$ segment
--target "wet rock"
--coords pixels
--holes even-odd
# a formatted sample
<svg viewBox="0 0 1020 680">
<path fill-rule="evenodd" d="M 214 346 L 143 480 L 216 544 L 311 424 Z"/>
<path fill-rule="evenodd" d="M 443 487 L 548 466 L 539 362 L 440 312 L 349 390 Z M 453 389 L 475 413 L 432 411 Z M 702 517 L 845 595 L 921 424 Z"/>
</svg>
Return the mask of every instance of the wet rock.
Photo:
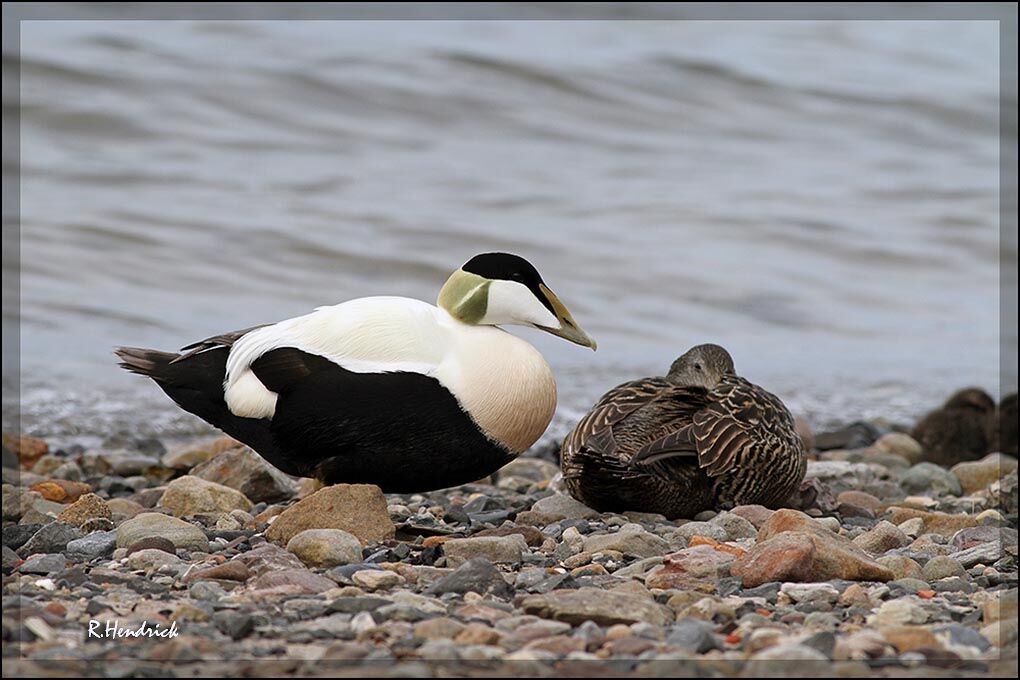
<svg viewBox="0 0 1020 680">
<path fill-rule="evenodd" d="M 271 503 L 282 501 L 293 497 L 297 492 L 297 486 L 290 478 L 270 464 L 248 447 L 242 446 L 221 453 L 193 469 L 191 475 L 235 489 L 254 503 L 264 502 Z"/>
<path fill-rule="evenodd" d="M 483 595 L 491 594 L 497 597 L 507 597 L 512 593 L 512 589 L 497 568 L 487 558 L 477 557 L 466 562 L 449 574 L 444 576 L 434 583 L 425 592 L 434 595 L 441 595 L 447 593 L 463 594 L 467 592 L 473 592 Z"/>
<path fill-rule="evenodd" d="M 160 506 L 168 510 L 177 517 L 191 517 L 206 513 L 227 513 L 236 509 L 247 511 L 252 508 L 251 502 L 235 489 L 189 475 L 174 480 L 168 485 L 159 502 Z"/>
<path fill-rule="evenodd" d="M 148 538 L 161 537 L 171 541 L 178 548 L 195 551 L 207 551 L 209 547 L 209 542 L 204 532 L 194 525 L 180 519 L 157 513 L 142 513 L 122 523 L 117 530 L 117 548 L 127 548 L 141 540 Z"/>
<path fill-rule="evenodd" d="M 646 622 L 655 625 L 666 625 L 672 622 L 672 614 L 669 609 L 643 596 L 602 590 L 595 588 L 582 588 L 577 590 L 560 590 L 541 595 L 531 595 L 524 598 L 520 606 L 525 613 L 578 625 L 589 620 L 599 625 L 611 625 L 617 623 L 631 624 L 638 622 Z"/>
<path fill-rule="evenodd" d="M 452 566 L 459 566 L 464 563 L 475 558 L 482 558 L 495 563 L 501 563 L 520 564 L 523 554 L 527 553 L 528 547 L 524 538 L 516 533 L 508 536 L 496 537 L 494 536 L 458 539 L 452 539 L 443 543 L 443 551 Z"/>
<path fill-rule="evenodd" d="M 645 577 L 645 583 L 648 588 L 694 590 L 708 593 L 715 591 L 719 580 L 729 575 L 729 569 L 735 558 L 733 554 L 719 550 L 709 545 L 699 545 L 667 555 L 663 565 L 652 568 Z"/>
<path fill-rule="evenodd" d="M 312 567 L 328 568 L 341 565 L 362 562 L 362 546 L 357 537 L 345 531 L 337 529 L 309 529 L 295 535 L 287 544 L 287 550 L 293 553 L 306 565 Z"/>
<path fill-rule="evenodd" d="M 959 481 L 953 473 L 938 465 L 928 462 L 922 462 L 912 467 L 900 478 L 900 486 L 909 493 L 933 493 L 939 495 L 951 495 L 958 496 L 962 494 L 962 489 Z"/>
<path fill-rule="evenodd" d="M 559 516 L 566 519 L 591 519 L 597 517 L 599 513 L 569 496 L 562 494 L 553 494 L 536 502 L 532 507 L 532 511 L 548 515 Z"/>
<path fill-rule="evenodd" d="M 300 532 L 309 529 L 339 529 L 354 535 L 364 544 L 392 539 L 395 535 L 395 527 L 389 515 L 385 498 L 378 486 L 359 484 L 340 484 L 323 488 L 297 502 L 278 515 L 266 532 L 266 539 L 283 545 Z"/>
<path fill-rule="evenodd" d="M 628 555 L 633 555 L 643 558 L 664 554 L 671 548 L 665 540 L 645 530 L 638 524 L 625 524 L 618 532 L 611 534 L 584 536 L 583 541 L 583 550 L 592 553 L 613 550 Z"/>
<path fill-rule="evenodd" d="M 760 528 L 755 547 L 731 566 L 732 575 L 743 577 L 745 586 L 753 587 L 772 580 L 805 581 L 821 581 L 835 578 L 847 580 L 891 580 L 893 576 L 890 570 L 875 561 L 860 548 L 844 537 L 829 531 L 806 515 L 794 510 L 779 510 Z M 792 533 L 806 538 L 812 543 L 813 551 L 803 539 L 783 535 Z"/>
<path fill-rule="evenodd" d="M 58 553 L 63 552 L 70 541 L 81 538 L 81 533 L 76 527 L 60 522 L 55 521 L 43 526 L 17 551 L 20 555 L 25 556 L 41 553 Z"/>
<path fill-rule="evenodd" d="M 950 471 L 959 481 L 964 493 L 971 494 L 982 490 L 1004 477 L 1010 472 L 1017 469 L 1017 458 L 999 453 L 992 453 L 978 461 L 958 463 L 952 467 Z"/>
</svg>

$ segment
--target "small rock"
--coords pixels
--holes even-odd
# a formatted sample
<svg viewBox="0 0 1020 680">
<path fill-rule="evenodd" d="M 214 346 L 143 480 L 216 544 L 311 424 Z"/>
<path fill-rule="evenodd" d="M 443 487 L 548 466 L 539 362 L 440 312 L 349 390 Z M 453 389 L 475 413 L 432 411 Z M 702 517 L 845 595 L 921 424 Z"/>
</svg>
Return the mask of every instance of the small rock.
<svg viewBox="0 0 1020 680">
<path fill-rule="evenodd" d="M 675 646 L 695 654 L 703 654 L 716 649 L 721 649 L 714 634 L 714 626 L 709 622 L 689 618 L 685 618 L 678 621 L 668 629 L 666 640 L 667 645 Z"/>
<path fill-rule="evenodd" d="M 924 525 L 921 533 L 934 533 L 948 538 L 961 529 L 978 525 L 976 519 L 968 515 L 951 514 L 939 512 L 932 512 L 904 507 L 895 506 L 888 509 L 888 518 L 891 523 L 899 525 L 911 519 L 917 518 L 922 520 Z"/>
<path fill-rule="evenodd" d="M 839 493 L 836 500 L 840 503 L 844 503 L 869 510 L 874 513 L 880 512 L 883 504 L 880 499 L 871 494 L 856 490 L 850 490 Z"/>
<path fill-rule="evenodd" d="M 253 590 L 270 590 L 288 587 L 308 593 L 320 593 L 335 588 L 336 584 L 332 580 L 303 568 L 301 569 L 285 569 L 265 572 L 250 582 L 249 587 Z M 201 581 L 192 584 L 191 588 L 210 582 Z"/>
<path fill-rule="evenodd" d="M 922 461 L 923 457 L 923 451 L 921 446 L 915 439 L 904 433 L 892 432 L 881 436 L 878 440 L 874 442 L 873 448 L 883 452 L 901 456 L 907 460 L 910 464 L 916 464 Z"/>
<path fill-rule="evenodd" d="M 599 513 L 569 496 L 562 494 L 553 494 L 536 502 L 532 507 L 531 511 L 551 515 L 558 515 L 567 519 L 591 519 L 597 517 Z"/>
<path fill-rule="evenodd" d="M 26 556 L 34 554 L 59 553 L 63 552 L 70 541 L 81 538 L 81 533 L 76 527 L 55 520 L 45 525 L 36 532 L 18 551 L 19 555 Z"/>
<path fill-rule="evenodd" d="M 247 446 L 240 446 L 219 454 L 190 471 L 191 475 L 235 489 L 254 503 L 266 502 L 271 503 L 282 501 L 293 497 L 297 492 L 297 485 L 287 476 L 273 466 Z"/>
<path fill-rule="evenodd" d="M 923 578 L 922 570 L 919 564 L 911 558 L 900 555 L 887 555 L 876 558 L 876 562 L 886 567 L 892 571 L 894 579 L 912 578 L 919 579 Z"/>
<path fill-rule="evenodd" d="M 708 545 L 698 545 L 668 555 L 663 565 L 652 568 L 644 578 L 647 588 L 693 590 L 704 592 L 715 592 L 719 579 L 729 575 L 729 569 L 735 558 L 733 554 L 718 550 Z"/>
<path fill-rule="evenodd" d="M 66 565 L 66 560 L 64 556 L 59 554 L 35 554 L 26 559 L 17 569 L 18 572 L 25 574 L 36 574 L 47 575 L 62 571 Z"/>
<path fill-rule="evenodd" d="M 227 610 L 223 610 L 215 613 L 213 619 L 217 629 L 234 640 L 240 640 L 251 634 L 255 628 L 255 618 L 249 613 Z"/>
<path fill-rule="evenodd" d="M 732 509 L 730 513 L 741 517 L 747 520 L 758 530 L 771 516 L 775 511 L 760 505 L 742 505 Z"/>
<path fill-rule="evenodd" d="M 111 555 L 116 546 L 116 530 L 93 532 L 81 538 L 72 540 L 67 543 L 65 552 L 68 556 L 75 557 L 79 556 L 88 559 L 96 557 L 105 557 Z"/>
<path fill-rule="evenodd" d="M 220 580 L 244 582 L 248 580 L 253 574 L 243 563 L 237 560 L 231 560 L 224 563 L 188 574 L 184 579 L 185 583 L 189 583 L 202 580 Z"/>
<path fill-rule="evenodd" d="M 368 569 L 355 572 L 352 576 L 353 582 L 357 585 L 372 591 L 379 590 L 384 590 L 400 584 L 404 582 L 403 578 L 394 572 L 383 570 Z"/>
<path fill-rule="evenodd" d="M 617 532 L 612 534 L 594 535 L 583 537 L 583 550 L 592 553 L 613 550 L 628 555 L 632 555 L 643 558 L 659 555 L 669 551 L 670 546 L 665 540 L 644 530 L 639 524 L 626 524 Z"/>
<path fill-rule="evenodd" d="M 958 560 L 948 556 L 935 556 L 926 563 L 922 569 L 922 578 L 928 582 L 932 582 L 952 576 L 962 576 L 967 572 Z"/>
<path fill-rule="evenodd" d="M 927 621 L 927 614 L 923 608 L 908 599 L 889 600 L 883 603 L 874 617 L 874 623 L 879 626 L 890 625 L 922 624 Z"/>
<path fill-rule="evenodd" d="M 755 525 L 747 519 L 737 514 L 730 512 L 725 512 L 708 521 L 711 524 L 717 525 L 725 531 L 726 537 L 722 540 L 733 541 L 738 541 L 744 539 L 755 538 L 757 535 L 757 529 Z"/>
<path fill-rule="evenodd" d="M 726 541 L 727 537 L 726 530 L 722 527 L 707 521 L 692 521 L 679 526 L 673 533 L 689 542 L 692 537 L 699 536 L 710 538 L 716 541 Z"/>
<path fill-rule="evenodd" d="M 117 530 L 117 548 L 128 548 L 143 539 L 155 537 L 162 537 L 169 540 L 178 548 L 194 551 L 207 551 L 209 547 L 209 542 L 204 532 L 194 525 L 180 519 L 157 513 L 142 513 L 122 523 Z"/>
<path fill-rule="evenodd" d="M 827 583 L 784 583 L 781 587 L 781 592 L 786 594 L 794 603 L 811 602 L 825 602 L 831 604 L 836 602 L 840 594 L 836 588 Z"/>
<path fill-rule="evenodd" d="M 959 481 L 964 494 L 971 494 L 983 490 L 1017 469 L 1018 463 L 1016 458 L 999 453 L 992 453 L 978 461 L 962 462 L 953 466 L 950 471 Z"/>
<path fill-rule="evenodd" d="M 460 539 L 452 539 L 443 543 L 443 551 L 450 563 L 459 566 L 469 560 L 480 557 L 495 563 L 503 563 L 520 564 L 523 554 L 527 553 L 528 547 L 524 538 L 519 533 L 506 536 L 498 537 L 476 537 Z"/>
<path fill-rule="evenodd" d="M 870 530 L 853 539 L 853 543 L 857 545 L 872 555 L 879 555 L 894 549 L 902 547 L 910 543 L 909 537 L 895 525 L 887 521 L 882 521 Z"/>
<path fill-rule="evenodd" d="M 423 640 L 438 639 L 451 639 L 456 637 L 465 628 L 465 624 L 448 617 L 439 617 L 423 621 L 414 625 L 413 632 L 415 638 Z"/>
<path fill-rule="evenodd" d="M 395 527 L 388 513 L 386 500 L 378 486 L 364 484 L 339 484 L 323 488 L 302 499 L 279 514 L 266 532 L 266 539 L 283 545 L 299 533 L 307 529 L 340 529 L 354 535 L 364 544 L 389 540 L 395 537 Z"/>
<path fill-rule="evenodd" d="M 359 563 L 362 559 L 362 546 L 357 537 L 345 531 L 337 529 L 308 529 L 297 534 L 287 543 L 287 550 L 295 554 L 305 565 L 312 567 L 329 568 L 344 564 Z"/>
<path fill-rule="evenodd" d="M 901 477 L 900 486 L 909 493 L 919 493 L 932 492 L 939 495 L 950 495 L 959 496 L 963 493 L 960 483 L 956 476 L 944 468 L 931 462 L 921 462 L 912 467 Z"/>
<path fill-rule="evenodd" d="M 432 584 L 425 592 L 434 595 L 441 595 L 447 593 L 459 593 L 473 592 L 483 595 L 490 594 L 500 597 L 507 597 L 512 593 L 512 589 L 495 566 L 486 558 L 478 557 L 470 560 Z"/>
<path fill-rule="evenodd" d="M 168 553 L 162 550 L 154 549 L 144 549 L 131 553 L 127 558 L 127 564 L 129 568 L 139 570 L 147 570 L 156 569 L 168 565 L 176 566 L 181 564 L 181 559 L 174 554 Z"/>
<path fill-rule="evenodd" d="M 774 580 L 817 582 L 830 579 L 887 581 L 893 578 L 891 571 L 875 561 L 847 538 L 829 531 L 806 515 L 797 511 L 784 509 L 778 511 L 760 528 L 755 546 L 731 566 L 731 574 L 742 577 L 745 587 L 752 587 Z M 808 549 L 807 541 L 813 545 Z"/>
<path fill-rule="evenodd" d="M 58 521 L 79 527 L 90 519 L 100 518 L 111 519 L 112 513 L 105 500 L 93 493 L 88 493 L 83 495 L 75 502 L 64 509 L 57 517 Z"/>
<path fill-rule="evenodd" d="M 611 625 L 615 623 L 631 624 L 638 622 L 645 622 L 655 625 L 666 625 L 672 622 L 672 612 L 667 608 L 643 596 L 592 588 L 583 588 L 575 590 L 558 590 L 542 595 L 532 595 L 524 598 L 520 606 L 526 613 L 578 625 L 589 619 L 599 625 Z"/>
<path fill-rule="evenodd" d="M 228 513 L 233 510 L 238 509 L 246 511 L 251 510 L 252 504 L 244 495 L 232 488 L 189 475 L 174 480 L 168 485 L 159 502 L 161 507 L 166 508 L 177 517 L 190 517 L 206 513 Z"/>
</svg>

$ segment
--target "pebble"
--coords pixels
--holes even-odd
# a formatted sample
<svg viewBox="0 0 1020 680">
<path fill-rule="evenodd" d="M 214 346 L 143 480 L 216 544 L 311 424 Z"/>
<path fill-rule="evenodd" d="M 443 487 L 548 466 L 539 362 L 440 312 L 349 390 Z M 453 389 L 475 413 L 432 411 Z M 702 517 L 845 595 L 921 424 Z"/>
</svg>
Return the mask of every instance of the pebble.
<svg viewBox="0 0 1020 680">
<path fill-rule="evenodd" d="M 190 475 L 231 488 L 236 490 L 253 503 L 267 502 L 273 503 L 290 499 L 297 493 L 297 485 L 286 475 L 274 467 L 247 446 L 239 446 L 223 452 L 200 464 L 191 470 Z"/>
<path fill-rule="evenodd" d="M 670 547 L 667 541 L 645 530 L 638 524 L 630 523 L 622 526 L 618 532 L 609 534 L 585 536 L 582 541 L 583 550 L 590 553 L 603 552 L 610 550 L 643 558 L 661 555 L 669 551 Z"/>
<path fill-rule="evenodd" d="M 962 462 L 953 466 L 950 471 L 958 480 L 963 493 L 972 494 L 984 490 L 1011 472 L 1016 470 L 1018 463 L 1016 458 L 999 453 L 992 453 L 977 461 Z"/>
<path fill-rule="evenodd" d="M 475 557 L 466 562 L 452 572 L 445 575 L 431 585 L 426 592 L 435 595 L 442 595 L 448 593 L 464 594 L 470 592 L 486 595 L 490 594 L 499 597 L 507 597 L 512 593 L 512 589 L 500 572 L 491 561 L 483 557 Z"/>
<path fill-rule="evenodd" d="M 569 496 L 562 494 L 555 494 L 543 498 L 534 503 L 531 510 L 546 515 L 558 516 L 565 519 L 591 519 L 598 516 L 597 512 Z"/>
<path fill-rule="evenodd" d="M 909 493 L 933 493 L 941 495 L 949 494 L 959 496 L 963 493 L 960 483 L 956 476 L 944 468 L 931 462 L 922 462 L 912 467 L 901 477 L 900 486 Z"/>
<path fill-rule="evenodd" d="M 352 579 L 355 584 L 371 591 L 388 589 L 401 583 L 405 580 L 394 572 L 382 570 L 361 570 L 356 572 L 352 575 Z"/>
<path fill-rule="evenodd" d="M 922 568 L 922 577 L 925 581 L 932 582 L 952 576 L 961 576 L 966 574 L 966 570 L 960 562 L 952 557 L 938 555 L 929 560 Z"/>
<path fill-rule="evenodd" d="M 88 493 L 83 495 L 70 505 L 65 508 L 57 517 L 58 521 L 74 526 L 79 527 L 89 520 L 99 518 L 112 519 L 112 512 L 104 499 L 93 493 Z"/>
<path fill-rule="evenodd" d="M 55 573 L 63 570 L 67 564 L 64 555 L 58 553 L 56 554 L 34 554 L 26 559 L 17 569 L 20 573 L 27 574 L 37 574 L 46 575 Z"/>
<path fill-rule="evenodd" d="M 465 562 L 477 558 L 483 558 L 494 563 L 520 564 L 522 557 L 529 550 L 525 538 L 517 533 L 505 536 L 492 536 L 452 539 L 443 543 L 443 551 L 452 566 L 459 566 Z"/>
<path fill-rule="evenodd" d="M 227 513 L 236 509 L 247 511 L 252 508 L 252 503 L 240 492 L 229 487 L 189 475 L 174 480 L 168 485 L 159 502 L 160 506 L 168 510 L 176 517 L 192 517 L 205 513 Z"/>
<path fill-rule="evenodd" d="M 589 619 L 600 625 L 611 625 L 615 623 L 627 623 L 647 622 L 656 625 L 666 625 L 673 620 L 671 610 L 645 597 L 593 588 L 582 588 L 577 590 L 560 590 L 542 595 L 529 595 L 522 600 L 521 606 L 525 613 L 578 625 Z"/>
<path fill-rule="evenodd" d="M 362 546 L 357 537 L 345 531 L 337 529 L 308 529 L 297 534 L 288 541 L 287 550 L 294 554 L 308 567 L 328 568 L 346 564 L 357 563 L 362 560 Z"/>
<path fill-rule="evenodd" d="M 122 523 L 117 530 L 117 547 L 127 548 L 144 539 L 151 538 L 164 538 L 172 542 L 176 548 L 198 551 L 207 551 L 210 543 L 204 532 L 196 526 L 188 522 L 172 517 L 158 513 L 142 513 Z"/>
<path fill-rule="evenodd" d="M 292 505 L 277 516 L 265 534 L 268 540 L 284 545 L 297 534 L 308 529 L 339 529 L 354 535 L 364 544 L 394 539 L 395 526 L 389 516 L 386 500 L 379 488 L 373 485 L 355 484 L 340 484 L 322 488 Z"/>
<path fill-rule="evenodd" d="M 82 537 L 81 532 L 74 526 L 57 521 L 53 521 L 43 526 L 36 532 L 16 551 L 23 556 L 27 556 L 38 553 L 56 553 L 63 552 L 69 542 Z"/>
</svg>

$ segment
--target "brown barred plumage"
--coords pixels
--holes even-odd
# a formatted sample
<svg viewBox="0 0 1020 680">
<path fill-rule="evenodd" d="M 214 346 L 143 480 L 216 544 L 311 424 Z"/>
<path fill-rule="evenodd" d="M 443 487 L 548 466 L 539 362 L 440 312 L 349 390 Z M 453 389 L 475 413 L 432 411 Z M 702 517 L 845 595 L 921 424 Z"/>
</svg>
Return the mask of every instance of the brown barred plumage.
<svg viewBox="0 0 1020 680">
<path fill-rule="evenodd" d="M 736 375 L 727 374 L 712 388 L 679 385 L 667 378 L 649 378 L 625 383 L 606 393 L 563 442 L 560 459 L 566 488 L 575 498 L 600 511 L 630 510 L 659 513 L 671 518 L 692 517 L 699 512 L 744 504 L 758 504 L 775 507 L 785 502 L 801 483 L 807 466 L 802 443 L 795 431 L 792 415 L 776 396 Z"/>
</svg>

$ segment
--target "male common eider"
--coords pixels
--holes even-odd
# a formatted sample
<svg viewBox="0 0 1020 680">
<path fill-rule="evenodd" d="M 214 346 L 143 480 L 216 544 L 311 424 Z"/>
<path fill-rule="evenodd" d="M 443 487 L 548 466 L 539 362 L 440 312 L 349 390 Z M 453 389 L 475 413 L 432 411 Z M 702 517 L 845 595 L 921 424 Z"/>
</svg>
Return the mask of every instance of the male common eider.
<svg viewBox="0 0 1020 680">
<path fill-rule="evenodd" d="M 799 487 L 806 470 L 806 457 L 791 414 L 777 397 L 736 375 L 730 355 L 720 345 L 697 345 L 675 361 L 666 377 L 655 377 L 624 383 L 605 394 L 562 443 L 561 464 L 566 489 L 577 499 L 599 511 L 637 511 L 658 513 L 670 518 L 690 518 L 700 512 L 746 504 L 759 504 L 774 507 L 786 501 Z"/>
<path fill-rule="evenodd" d="M 578 325 L 531 264 L 514 254 L 478 254 L 450 276 L 438 295 L 438 306 L 402 297 L 367 297 L 319 309 L 305 316 L 212 337 L 171 353 L 139 348 L 117 348 L 122 368 L 152 378 L 178 405 L 252 447 L 268 461 L 288 474 L 318 478 L 325 483 L 372 483 L 389 492 L 415 492 L 455 486 L 487 476 L 529 448 L 547 428 L 556 407 L 556 388 L 553 374 L 541 354 L 529 343 L 497 327 L 512 324 L 534 327 L 594 350 L 597 344 Z"/>
</svg>

